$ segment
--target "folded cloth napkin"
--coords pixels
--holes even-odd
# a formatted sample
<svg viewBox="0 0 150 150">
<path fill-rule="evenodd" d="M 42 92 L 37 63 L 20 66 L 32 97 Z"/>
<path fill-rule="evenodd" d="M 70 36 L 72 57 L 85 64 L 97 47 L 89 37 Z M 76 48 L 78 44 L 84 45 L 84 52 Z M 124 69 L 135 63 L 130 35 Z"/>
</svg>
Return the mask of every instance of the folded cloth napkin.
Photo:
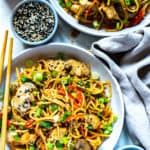
<svg viewBox="0 0 150 150">
<path fill-rule="evenodd" d="M 95 55 L 105 62 L 108 66 L 112 73 L 118 81 L 120 85 L 123 95 L 125 107 L 125 119 L 126 123 L 129 133 L 133 140 L 134 140 L 144 147 L 145 150 L 150 150 L 150 28 L 146 27 L 140 31 L 134 33 L 130 33 L 122 35 L 110 37 L 105 38 L 93 43 L 91 48 L 94 55 Z M 109 145 L 106 150 L 110 150 Z"/>
</svg>

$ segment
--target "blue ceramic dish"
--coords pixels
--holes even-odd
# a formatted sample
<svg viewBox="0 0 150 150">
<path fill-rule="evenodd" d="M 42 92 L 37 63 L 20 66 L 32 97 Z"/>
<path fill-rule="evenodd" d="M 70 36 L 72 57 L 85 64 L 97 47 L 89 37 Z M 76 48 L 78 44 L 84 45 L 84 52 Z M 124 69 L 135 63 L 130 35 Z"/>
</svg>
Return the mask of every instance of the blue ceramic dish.
<svg viewBox="0 0 150 150">
<path fill-rule="evenodd" d="M 13 24 L 13 19 L 15 15 L 17 10 L 23 5 L 26 3 L 33 2 L 35 2 L 35 0 L 24 0 L 17 4 L 13 11 L 13 13 L 11 19 L 11 26 L 12 30 L 16 37 L 24 43 L 24 44 L 36 46 L 39 45 L 41 45 L 49 41 L 54 35 L 57 29 L 58 25 L 58 18 L 57 14 L 55 10 L 51 4 L 44 0 L 36 0 L 36 2 L 42 3 L 46 5 L 50 8 L 50 10 L 54 16 L 54 26 L 52 30 L 52 32 L 50 32 L 48 36 L 44 39 L 39 41 L 34 41 L 34 42 L 26 40 L 17 33 Z"/>
</svg>

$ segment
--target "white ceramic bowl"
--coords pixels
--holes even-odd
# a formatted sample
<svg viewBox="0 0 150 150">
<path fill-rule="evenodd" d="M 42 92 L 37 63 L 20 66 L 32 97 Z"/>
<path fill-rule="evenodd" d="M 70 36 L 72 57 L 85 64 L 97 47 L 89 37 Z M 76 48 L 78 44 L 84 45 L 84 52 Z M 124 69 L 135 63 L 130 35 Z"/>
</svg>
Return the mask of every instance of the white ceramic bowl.
<svg viewBox="0 0 150 150">
<path fill-rule="evenodd" d="M 118 149 L 116 150 L 145 150 L 143 148 L 135 145 L 127 145 L 122 147 L 121 147 Z"/>
<path fill-rule="evenodd" d="M 56 10 L 57 12 L 64 21 L 65 21 L 70 25 L 80 31 L 94 36 L 111 36 L 123 34 L 130 32 L 132 32 L 137 31 L 141 29 L 149 24 L 150 24 L 150 13 L 145 17 L 141 23 L 135 26 L 124 29 L 120 31 L 112 32 L 108 32 L 104 30 L 96 30 L 92 28 L 90 28 L 84 25 L 78 23 L 78 21 L 76 19 L 66 12 L 64 10 L 60 5 L 58 1 L 60 0 L 49 0 Z"/>
<path fill-rule="evenodd" d="M 49 58 L 56 55 L 58 52 L 62 52 L 67 56 L 70 58 L 72 57 L 80 60 L 91 65 L 91 69 L 94 71 L 95 71 L 100 74 L 100 78 L 103 80 L 110 80 L 111 82 L 113 91 L 112 92 L 113 94 L 111 104 L 114 112 L 118 117 L 118 119 L 114 126 L 113 131 L 110 137 L 103 143 L 99 149 L 100 150 L 112 150 L 115 145 L 117 142 L 119 137 L 122 130 L 124 117 L 124 106 L 121 91 L 119 86 L 116 80 L 113 76 L 112 74 L 103 63 L 99 60 L 92 54 L 86 50 L 83 49 L 78 47 L 64 44 L 56 43 L 55 44 L 51 44 L 34 48 L 32 48 L 25 50 L 13 59 L 12 70 L 12 76 L 11 80 L 13 81 L 15 78 L 15 68 L 17 67 L 21 67 L 24 65 L 25 61 L 29 59 L 36 60 L 42 58 Z"/>
</svg>

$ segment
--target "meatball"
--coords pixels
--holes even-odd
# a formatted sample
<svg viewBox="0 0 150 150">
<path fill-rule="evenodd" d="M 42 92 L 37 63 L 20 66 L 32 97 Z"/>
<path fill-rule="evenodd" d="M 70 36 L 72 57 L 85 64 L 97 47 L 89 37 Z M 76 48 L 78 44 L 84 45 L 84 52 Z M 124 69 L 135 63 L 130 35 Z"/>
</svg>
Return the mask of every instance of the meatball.
<svg viewBox="0 0 150 150">
<path fill-rule="evenodd" d="M 96 115 L 92 114 L 88 115 L 86 117 L 87 122 L 92 125 L 93 129 L 97 129 L 100 124 L 100 120 Z"/>
<path fill-rule="evenodd" d="M 79 139 L 75 145 L 75 150 L 92 150 L 90 145 L 87 141 L 83 139 Z"/>
<path fill-rule="evenodd" d="M 18 97 L 25 94 L 28 94 L 34 91 L 35 89 L 36 91 L 36 86 L 32 83 L 27 82 L 23 84 L 22 84 L 18 89 L 16 93 L 17 98 Z"/>
<path fill-rule="evenodd" d="M 14 96 L 12 100 L 12 103 L 11 103 L 14 108 L 20 112 L 24 113 L 30 109 L 31 105 L 30 101 L 31 103 L 31 96 L 26 94 L 27 95 L 23 95 L 18 98 L 17 96 Z"/>
<path fill-rule="evenodd" d="M 36 90 L 36 86 L 34 84 L 30 83 L 29 84 L 28 82 L 24 84 L 19 87 L 17 91 L 15 96 L 12 99 L 11 103 L 12 107 L 14 107 L 18 112 L 23 113 L 27 112 L 30 108 L 31 106 L 31 102 L 33 102 L 35 98 L 34 99 L 33 91 Z"/>
<path fill-rule="evenodd" d="M 71 75 L 75 75 L 79 77 L 89 77 L 90 73 L 90 69 L 89 66 L 81 62 L 77 61 L 73 59 L 71 59 L 65 62 L 65 70 L 69 72 Z"/>
<path fill-rule="evenodd" d="M 62 71 L 64 68 L 64 61 L 62 60 L 49 60 L 48 62 L 49 66 L 49 70 L 52 71 L 54 70 L 60 72 L 58 71 Z"/>
</svg>

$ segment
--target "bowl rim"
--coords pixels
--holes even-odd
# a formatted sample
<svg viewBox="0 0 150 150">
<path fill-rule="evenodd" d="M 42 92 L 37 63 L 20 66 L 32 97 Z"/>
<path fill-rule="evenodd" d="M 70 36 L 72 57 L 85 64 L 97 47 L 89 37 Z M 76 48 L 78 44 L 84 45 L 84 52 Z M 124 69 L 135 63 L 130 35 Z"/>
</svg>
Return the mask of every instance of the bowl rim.
<svg viewBox="0 0 150 150">
<path fill-rule="evenodd" d="M 53 7 L 53 5 L 52 5 L 48 2 L 44 0 L 35 0 L 37 1 L 33 0 L 24 0 L 20 2 L 14 7 L 13 12 L 11 16 L 11 28 L 15 36 L 21 41 L 25 44 L 33 46 L 32 45 L 34 46 L 43 44 L 49 41 L 54 35 L 57 30 L 58 26 L 58 16 L 55 9 Z M 50 10 L 54 16 L 54 25 L 53 30 L 45 39 L 35 42 L 30 41 L 26 40 L 19 35 L 18 34 L 15 29 L 13 23 L 13 19 L 16 13 L 16 12 L 23 4 L 28 3 L 30 2 L 37 2 L 42 3 L 48 6 Z"/>
<path fill-rule="evenodd" d="M 38 49 L 53 47 L 60 46 L 58 47 L 63 47 L 63 48 L 67 47 L 71 49 L 72 49 L 72 48 L 87 54 L 88 55 L 94 59 L 100 62 L 103 66 L 106 71 L 107 71 L 111 78 L 114 82 L 117 92 L 118 90 L 118 96 L 120 97 L 121 111 L 122 109 L 120 116 L 121 116 L 120 121 L 120 125 L 118 129 L 116 130 L 118 131 L 116 136 L 114 137 L 113 135 L 113 138 L 111 142 L 108 143 L 112 145 L 108 145 L 112 147 L 113 146 L 114 148 L 121 134 L 122 128 L 123 130 L 124 120 L 125 111 L 124 106 L 123 95 L 121 91 L 121 89 L 118 82 L 111 72 L 104 63 L 95 56 L 95 55 L 84 48 L 74 45 L 63 43 L 49 43 L 51 44 L 41 45 L 37 47 L 34 47 L 28 48 L 22 51 L 16 55 L 13 59 L 13 60 L 17 61 L 18 58 L 23 56 L 23 55 L 31 52 L 32 54 L 32 51 L 36 51 Z M 104 144 L 104 147 L 106 146 L 107 147 L 106 143 L 105 145 L 104 143 L 106 142 L 104 141 L 102 145 Z M 98 150 L 99 150 L 103 147 L 99 147 Z M 109 138 L 108 139 L 109 141 Z"/>
<path fill-rule="evenodd" d="M 136 145 L 124 145 L 126 146 L 122 146 L 117 149 L 120 150 L 127 150 L 129 148 L 134 148 L 138 150 L 145 150 L 143 148 Z"/>
<path fill-rule="evenodd" d="M 85 25 L 83 25 L 79 23 L 78 22 L 75 18 L 66 12 L 65 11 L 58 3 L 58 0 L 49 0 L 54 7 L 61 18 L 71 26 L 74 28 L 75 28 L 80 31 L 89 35 L 95 36 L 97 37 L 114 36 L 119 35 L 126 34 L 130 32 L 133 32 L 138 31 L 150 24 L 150 13 L 147 14 L 144 18 L 138 25 L 127 28 L 124 29 L 119 31 L 113 32 L 105 31 L 104 29 L 98 30 L 91 28 Z"/>
</svg>

